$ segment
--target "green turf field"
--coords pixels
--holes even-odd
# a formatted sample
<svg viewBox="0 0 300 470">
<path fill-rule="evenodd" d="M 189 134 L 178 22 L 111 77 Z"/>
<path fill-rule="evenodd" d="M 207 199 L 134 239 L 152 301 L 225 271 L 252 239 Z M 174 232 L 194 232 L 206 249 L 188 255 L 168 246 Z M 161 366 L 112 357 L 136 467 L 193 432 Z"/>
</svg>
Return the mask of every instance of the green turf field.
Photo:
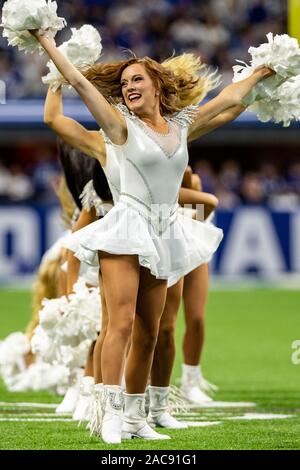
<svg viewBox="0 0 300 470">
<path fill-rule="evenodd" d="M 53 408 L 38 408 L 0 404 L 0 449 L 145 449 L 162 450 L 185 449 L 300 449 L 300 365 L 293 365 L 291 360 L 293 340 L 300 339 L 300 293 L 296 291 L 258 289 L 246 291 L 211 291 L 207 314 L 207 341 L 202 366 L 207 378 L 221 387 L 215 398 L 219 401 L 244 402 L 255 402 L 257 407 L 237 408 L 213 408 L 193 410 L 183 419 L 191 421 L 216 423 L 210 426 L 194 427 L 184 430 L 166 432 L 173 438 L 169 441 L 153 442 L 137 440 L 124 442 L 119 446 L 107 446 L 95 437 L 91 438 L 83 426 L 79 427 L 66 417 L 64 421 L 49 421 L 55 417 Z M 16 330 L 23 330 L 30 316 L 30 292 L 0 290 L 0 338 Z M 49 403 L 58 403 L 62 398 L 44 393 L 8 393 L 0 384 L 0 401 L 12 403 L 28 402 Z M 174 374 L 174 383 L 180 372 L 181 356 L 180 343 L 184 320 L 180 316 L 177 333 L 178 354 Z M 283 419 L 261 419 L 267 414 L 291 416 Z M 251 420 L 242 419 L 246 413 L 255 413 Z"/>
</svg>

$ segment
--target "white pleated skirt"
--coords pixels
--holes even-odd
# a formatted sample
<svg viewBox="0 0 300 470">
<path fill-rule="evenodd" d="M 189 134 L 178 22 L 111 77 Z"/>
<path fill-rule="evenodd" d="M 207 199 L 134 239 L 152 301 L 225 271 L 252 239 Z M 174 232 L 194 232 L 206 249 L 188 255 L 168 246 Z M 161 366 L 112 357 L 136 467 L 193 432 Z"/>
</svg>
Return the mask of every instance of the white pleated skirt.
<svg viewBox="0 0 300 470">
<path fill-rule="evenodd" d="M 117 255 L 137 255 L 140 265 L 150 270 L 151 274 L 158 279 L 167 279 L 169 287 L 176 283 L 179 279 L 203 264 L 208 263 L 217 249 L 223 237 L 222 230 L 212 225 L 208 225 L 181 214 L 177 210 L 178 206 L 165 206 L 163 211 L 158 210 L 150 211 L 140 202 L 122 196 L 117 204 L 111 209 L 109 213 L 99 220 L 70 235 L 64 242 L 64 246 L 74 252 L 76 257 L 82 262 L 94 266 L 98 266 L 98 250 Z"/>
</svg>

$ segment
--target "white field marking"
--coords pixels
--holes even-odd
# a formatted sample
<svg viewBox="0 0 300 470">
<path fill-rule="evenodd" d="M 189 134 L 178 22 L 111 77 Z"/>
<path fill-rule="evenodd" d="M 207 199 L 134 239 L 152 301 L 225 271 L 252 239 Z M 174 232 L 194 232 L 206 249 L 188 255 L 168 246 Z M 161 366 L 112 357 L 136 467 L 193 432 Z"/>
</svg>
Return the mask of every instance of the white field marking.
<svg viewBox="0 0 300 470">
<path fill-rule="evenodd" d="M 202 422 L 198 421 L 180 421 L 185 424 L 189 427 L 204 427 L 216 425 L 223 424 L 219 421 Z"/>
<path fill-rule="evenodd" d="M 225 413 L 226 412 L 213 412 L 213 410 L 212 409 L 210 413 L 207 413 L 207 410 L 205 413 L 197 412 L 178 413 L 174 413 L 173 415 L 179 418 L 195 418 L 193 417 L 202 418 L 209 418 L 217 416 L 219 417 L 228 416 L 228 414 L 230 414 L 234 413 L 234 411 L 232 412 L 229 411 Z"/>
<path fill-rule="evenodd" d="M 231 402 L 211 401 L 213 402 L 209 402 L 200 404 L 187 404 L 185 405 L 187 409 L 191 409 L 216 408 L 236 408 L 253 407 L 257 407 L 256 403 L 250 402 Z"/>
<path fill-rule="evenodd" d="M 295 417 L 292 415 L 277 414 L 251 413 L 246 413 L 242 416 L 228 417 L 223 419 L 232 420 L 264 420 L 281 419 L 285 419 Z"/>
<path fill-rule="evenodd" d="M 34 418 L 38 417 L 53 418 L 58 417 L 56 413 L 31 413 L 27 412 L 29 413 L 9 413 L 5 414 L 5 417 L 13 418 L 16 417 L 34 417 Z M 69 415 L 63 415 L 63 414 L 59 416 L 59 417 L 64 418 L 64 416 L 69 419 Z M 1 415 L 1 410 L 0 412 L 0 417 Z"/>
<path fill-rule="evenodd" d="M 199 415 L 192 418 L 186 418 L 182 417 L 179 419 L 177 418 L 178 421 L 182 422 L 186 422 L 186 423 L 195 421 L 196 420 L 198 422 L 213 422 L 217 419 L 218 420 L 223 420 L 223 417 L 210 417 L 212 418 L 204 417 L 199 416 Z"/>
<path fill-rule="evenodd" d="M 45 403 L 41 403 L 21 402 L 17 402 L 13 403 L 5 402 L 0 402 L 0 407 L 23 407 L 42 408 L 52 408 L 52 409 L 56 408 L 59 404 L 60 403 L 54 404 Z"/>
<path fill-rule="evenodd" d="M 0 422 L 11 422 L 9 421 L 18 422 L 45 422 L 43 423 L 50 422 L 72 422 L 74 421 L 70 418 L 51 418 L 47 419 L 39 418 L 0 418 Z"/>
<path fill-rule="evenodd" d="M 4 413 L 11 414 L 20 415 L 20 413 L 25 414 L 36 415 L 34 407 L 31 412 L 30 409 L 26 407 L 0 407 L 0 415 Z M 64 417 L 64 416 L 68 417 L 72 416 L 72 413 L 57 413 L 54 411 L 50 414 L 53 416 L 60 417 Z M 38 411 L 42 411 L 39 408 Z M 44 415 L 44 412 L 40 414 Z"/>
</svg>

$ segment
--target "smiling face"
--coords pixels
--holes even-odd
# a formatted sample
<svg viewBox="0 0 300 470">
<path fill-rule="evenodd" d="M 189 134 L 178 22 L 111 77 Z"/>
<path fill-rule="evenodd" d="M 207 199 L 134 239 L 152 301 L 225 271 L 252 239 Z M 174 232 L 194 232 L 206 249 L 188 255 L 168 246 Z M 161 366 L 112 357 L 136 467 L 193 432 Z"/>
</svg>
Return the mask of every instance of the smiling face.
<svg viewBox="0 0 300 470">
<path fill-rule="evenodd" d="M 159 93 L 154 84 L 150 76 L 147 72 L 144 66 L 140 63 L 135 63 L 125 68 L 121 77 L 121 86 L 123 98 L 126 105 L 130 110 L 137 114 L 147 106 L 153 108 L 159 103 Z"/>
</svg>

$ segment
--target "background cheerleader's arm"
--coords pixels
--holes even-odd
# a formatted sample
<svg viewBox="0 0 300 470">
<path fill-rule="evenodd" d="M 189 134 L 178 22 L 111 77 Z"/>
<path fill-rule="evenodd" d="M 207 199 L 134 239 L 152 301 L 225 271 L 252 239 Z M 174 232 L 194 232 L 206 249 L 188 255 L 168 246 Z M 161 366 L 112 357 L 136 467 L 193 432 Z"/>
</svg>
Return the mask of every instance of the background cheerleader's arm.
<svg viewBox="0 0 300 470">
<path fill-rule="evenodd" d="M 108 101 L 104 97 L 61 52 L 56 46 L 55 42 L 44 36 L 40 36 L 37 31 L 28 31 L 36 38 L 67 82 L 75 89 L 90 111 L 98 124 L 104 131 L 113 143 L 121 145 L 125 143 L 127 136 L 127 129 L 125 119 L 117 109 L 110 105 Z"/>
<path fill-rule="evenodd" d="M 75 148 L 80 150 L 87 155 L 97 159 L 103 167 L 105 166 L 106 158 L 105 144 L 101 134 L 97 131 L 89 131 L 76 121 L 64 115 L 63 111 L 62 92 L 59 88 L 55 93 L 49 88 L 45 102 L 44 113 L 44 122 L 68 144 Z"/>
<path fill-rule="evenodd" d="M 232 83 L 223 89 L 218 96 L 198 108 L 197 116 L 192 124 L 190 125 L 188 134 L 189 138 L 199 132 L 201 136 L 201 131 L 209 126 L 211 121 L 216 118 L 220 117 L 221 114 L 233 107 L 242 105 L 243 100 L 257 83 L 266 78 L 274 74 L 275 72 L 267 67 L 260 67 L 254 71 L 252 75 L 247 78 L 236 83 Z M 221 123 L 217 126 L 215 128 L 222 124 L 222 118 Z"/>
<path fill-rule="evenodd" d="M 75 257 L 73 252 L 71 250 L 67 250 L 67 294 L 71 294 L 73 291 L 73 286 L 77 281 L 79 276 L 80 264 L 79 259 Z M 96 210 L 93 208 L 89 211 L 82 209 L 80 215 L 76 223 L 73 228 L 73 232 L 77 231 L 93 222 L 97 220 Z"/>
<path fill-rule="evenodd" d="M 185 188 L 180 188 L 178 203 L 182 206 L 186 204 L 191 205 L 194 210 L 200 205 L 204 205 L 204 220 L 217 208 L 219 202 L 217 198 L 212 194 L 203 192 L 196 190 Z"/>
<path fill-rule="evenodd" d="M 188 143 L 199 138 L 204 135 L 209 133 L 218 128 L 230 122 L 239 116 L 247 108 L 241 104 L 232 107 L 225 111 L 221 113 L 216 117 L 212 119 L 204 126 L 196 129 L 191 133 L 189 134 L 188 139 Z"/>
<path fill-rule="evenodd" d="M 192 172 L 192 168 L 188 165 L 187 167 L 184 174 L 181 187 L 184 188 L 193 189 L 197 191 L 202 191 L 202 183 L 200 178 L 199 175 Z"/>
<path fill-rule="evenodd" d="M 193 189 L 192 184 L 192 168 L 189 166 L 188 165 L 185 171 L 183 176 L 182 185 L 180 185 L 184 188 L 188 188 Z"/>
</svg>

